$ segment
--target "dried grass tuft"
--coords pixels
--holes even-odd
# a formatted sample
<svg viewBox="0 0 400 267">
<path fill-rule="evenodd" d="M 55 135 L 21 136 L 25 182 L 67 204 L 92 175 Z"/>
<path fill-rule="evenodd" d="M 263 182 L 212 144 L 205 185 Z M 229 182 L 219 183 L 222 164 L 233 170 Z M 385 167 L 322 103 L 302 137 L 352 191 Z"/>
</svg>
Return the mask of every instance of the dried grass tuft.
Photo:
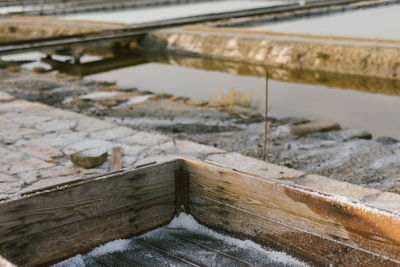
<svg viewBox="0 0 400 267">
<path fill-rule="evenodd" d="M 260 108 L 260 100 L 256 97 L 254 92 L 249 92 L 243 89 L 242 91 L 232 88 L 226 93 L 221 90 L 220 91 L 219 95 L 210 97 L 210 106 L 221 108 L 227 108 L 237 106 L 248 108 L 256 110 Z"/>
</svg>

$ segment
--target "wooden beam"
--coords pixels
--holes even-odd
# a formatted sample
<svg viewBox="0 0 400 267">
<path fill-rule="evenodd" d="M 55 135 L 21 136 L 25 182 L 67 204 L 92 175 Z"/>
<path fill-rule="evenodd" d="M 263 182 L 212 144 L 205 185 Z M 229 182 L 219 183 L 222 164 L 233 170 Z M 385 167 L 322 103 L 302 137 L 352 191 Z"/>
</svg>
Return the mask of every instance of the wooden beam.
<svg viewBox="0 0 400 267">
<path fill-rule="evenodd" d="M 102 176 L 70 183 L 50 189 L 32 193 L 16 200 L 8 200 L 0 202 L 0 254 L 19 265 L 30 266 L 50 263 L 90 249 L 109 241 L 134 235 L 159 227 L 169 222 L 174 215 L 175 207 L 175 171 L 181 167 L 181 160 L 174 160 L 161 164 L 148 166 L 138 169 L 129 169 Z"/>
<path fill-rule="evenodd" d="M 368 266 L 380 266 L 400 264 L 400 217 L 388 212 L 368 207 L 358 203 L 354 204 L 329 195 L 283 183 L 272 179 L 257 177 L 197 161 L 185 160 L 183 164 L 183 169 L 190 173 L 189 201 L 191 213 L 198 221 L 206 225 L 241 234 L 254 238 L 256 241 L 270 243 L 290 251 L 313 262 L 324 264 L 352 265 L 357 264 Z"/>
</svg>

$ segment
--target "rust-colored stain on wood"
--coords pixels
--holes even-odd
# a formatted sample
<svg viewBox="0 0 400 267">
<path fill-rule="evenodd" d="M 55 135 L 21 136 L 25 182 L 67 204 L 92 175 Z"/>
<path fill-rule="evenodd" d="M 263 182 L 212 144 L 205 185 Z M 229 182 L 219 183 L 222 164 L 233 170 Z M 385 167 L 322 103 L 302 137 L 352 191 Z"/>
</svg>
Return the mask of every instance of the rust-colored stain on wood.
<svg viewBox="0 0 400 267">
<path fill-rule="evenodd" d="M 327 264 L 352 264 L 354 258 L 364 265 L 386 265 L 400 264 L 400 245 L 398 241 L 400 226 L 399 217 L 384 211 L 350 203 L 343 203 L 327 195 L 302 189 L 271 179 L 242 174 L 235 171 L 193 161 L 184 161 L 184 167 L 191 175 L 189 196 L 190 200 L 191 213 L 204 224 L 236 232 L 243 233 L 259 240 L 263 240 L 275 243 L 317 262 Z M 229 180 L 230 184 L 224 183 Z"/>
<path fill-rule="evenodd" d="M 366 207 L 360 208 L 353 204 L 349 203 L 344 203 L 339 200 L 326 198 L 320 195 L 301 190 L 297 190 L 294 188 L 285 188 L 285 192 L 289 198 L 297 202 L 305 203 L 310 210 L 321 216 L 334 221 L 343 226 L 349 232 L 349 239 L 359 244 L 360 247 L 365 247 L 380 254 L 392 256 L 397 254 L 396 258 L 400 260 L 400 219 L 394 216 L 388 215 Z"/>
<path fill-rule="evenodd" d="M 268 244 L 283 249 L 312 263 L 325 265 L 334 264 L 340 265 L 389 266 L 400 265 L 400 217 L 392 213 L 349 201 L 326 194 L 284 183 L 267 177 L 262 177 L 194 160 L 180 159 L 131 170 L 122 170 L 98 177 L 69 183 L 60 188 L 55 187 L 25 195 L 19 199 L 0 201 L 0 254 L 15 263 L 28 266 L 46 264 L 77 254 L 114 239 L 137 235 L 168 223 L 175 214 L 182 212 L 190 213 L 201 223 L 250 238 L 262 244 Z"/>
</svg>

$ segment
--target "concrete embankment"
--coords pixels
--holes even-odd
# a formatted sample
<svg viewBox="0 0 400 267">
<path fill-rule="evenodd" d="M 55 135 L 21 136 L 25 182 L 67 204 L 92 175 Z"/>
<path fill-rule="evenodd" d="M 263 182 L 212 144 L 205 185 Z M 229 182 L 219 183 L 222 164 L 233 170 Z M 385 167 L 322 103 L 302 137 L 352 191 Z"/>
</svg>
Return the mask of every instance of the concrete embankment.
<svg viewBox="0 0 400 267">
<path fill-rule="evenodd" d="M 303 70 L 318 71 L 345 74 L 377 77 L 389 79 L 399 79 L 400 73 L 400 40 L 392 40 L 344 37 L 319 36 L 304 34 L 297 34 L 277 33 L 259 30 L 212 28 L 187 27 L 185 28 L 163 30 L 150 33 L 141 43 L 145 49 L 160 52 L 164 52 L 249 63 L 294 70 Z"/>
</svg>

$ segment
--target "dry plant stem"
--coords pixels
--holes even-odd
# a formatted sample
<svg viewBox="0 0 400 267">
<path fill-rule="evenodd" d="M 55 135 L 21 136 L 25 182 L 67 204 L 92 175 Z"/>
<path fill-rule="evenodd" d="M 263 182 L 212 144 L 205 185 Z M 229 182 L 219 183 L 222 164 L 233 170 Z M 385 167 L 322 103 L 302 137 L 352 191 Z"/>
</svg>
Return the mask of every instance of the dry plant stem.
<svg viewBox="0 0 400 267">
<path fill-rule="evenodd" d="M 112 155 L 110 167 L 110 171 L 119 170 L 123 167 L 122 164 L 122 152 L 121 147 L 114 147 L 112 150 Z"/>
<path fill-rule="evenodd" d="M 263 158 L 264 162 L 266 160 L 267 148 L 267 134 L 268 126 L 267 122 L 268 112 L 268 70 L 266 70 L 266 83 L 265 100 L 265 114 L 264 121 L 265 125 L 264 134 L 264 151 Z"/>
</svg>

